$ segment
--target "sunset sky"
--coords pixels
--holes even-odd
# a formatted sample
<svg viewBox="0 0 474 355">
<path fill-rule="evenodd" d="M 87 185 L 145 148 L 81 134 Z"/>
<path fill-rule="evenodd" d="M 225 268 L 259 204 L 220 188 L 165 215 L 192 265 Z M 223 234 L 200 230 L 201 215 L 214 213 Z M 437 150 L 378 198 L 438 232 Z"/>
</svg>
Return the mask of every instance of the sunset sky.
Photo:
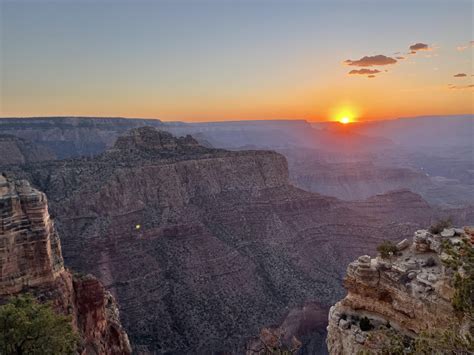
<svg viewBox="0 0 474 355">
<path fill-rule="evenodd" d="M 245 119 L 305 119 L 315 121 L 333 120 L 347 114 L 359 120 L 368 120 L 432 114 L 473 114 L 473 32 L 473 9 L 471 0 L 375 1 L 222 0 L 208 1 L 191 0 L 147 1 L 1 1 L 0 95 L 0 115 L 5 117 L 63 115 L 145 117 L 167 120 L 206 121 Z"/>
</svg>

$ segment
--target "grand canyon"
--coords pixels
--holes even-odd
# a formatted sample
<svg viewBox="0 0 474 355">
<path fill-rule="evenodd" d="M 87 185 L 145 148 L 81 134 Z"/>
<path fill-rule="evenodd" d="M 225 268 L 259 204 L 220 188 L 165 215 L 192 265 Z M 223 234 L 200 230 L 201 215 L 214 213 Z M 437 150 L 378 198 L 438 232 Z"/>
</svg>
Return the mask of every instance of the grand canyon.
<svg viewBox="0 0 474 355">
<path fill-rule="evenodd" d="M 256 122 L 229 124 L 176 124 L 150 120 L 83 118 L 0 119 L 5 151 L 12 152 L 1 168 L 5 178 L 27 181 L 48 196 L 49 209 L 62 242 L 62 252 L 66 265 L 75 271 L 96 276 L 118 301 L 122 323 L 136 352 L 169 353 L 245 352 L 258 346 L 261 330 L 281 329 L 287 342 L 295 336 L 301 343 L 299 351 L 324 354 L 328 309 L 344 296 L 343 282 L 346 266 L 359 255 L 374 253 L 377 245 L 386 240 L 396 242 L 441 219 L 450 217 L 456 225 L 473 224 L 474 209 L 454 193 L 425 195 L 425 188 L 435 184 L 429 176 L 409 165 L 416 162 L 409 152 L 401 155 L 400 167 L 389 169 L 379 166 L 370 149 L 370 144 L 358 143 L 362 147 L 349 156 L 337 140 L 340 133 L 318 128 L 308 128 L 305 122 Z M 455 167 L 467 177 L 456 181 L 457 185 L 469 191 L 471 163 L 459 156 Z M 395 155 L 390 138 L 361 136 L 354 139 L 388 146 L 385 155 Z M 235 138 L 232 130 L 239 132 L 239 147 L 234 142 L 215 144 L 220 132 Z M 312 173 L 313 185 L 305 188 L 301 166 Z M 425 157 L 427 169 L 443 157 Z M 459 125 L 472 125 L 472 117 L 461 117 Z M 327 149 L 315 155 L 319 141 L 319 136 Z M 263 146 L 256 145 L 259 134 L 267 139 Z M 330 196 L 331 191 L 348 192 L 345 196 Z M 456 141 L 455 152 L 469 142 Z M 296 140 L 302 131 L 312 139 Z M 331 171 L 346 178 L 328 176 Z"/>
<path fill-rule="evenodd" d="M 472 1 L 256 0 L 209 1 L 205 0 L 66 0 L 0 0 L 0 355 L 268 355 L 474 355 L 474 142 Z"/>
</svg>

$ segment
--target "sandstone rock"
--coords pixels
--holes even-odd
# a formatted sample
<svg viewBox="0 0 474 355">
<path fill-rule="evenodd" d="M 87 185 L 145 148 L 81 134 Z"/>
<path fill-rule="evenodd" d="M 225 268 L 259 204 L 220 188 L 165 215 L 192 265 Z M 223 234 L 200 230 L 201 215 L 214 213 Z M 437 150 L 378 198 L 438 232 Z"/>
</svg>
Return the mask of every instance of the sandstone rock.
<svg viewBox="0 0 474 355">
<path fill-rule="evenodd" d="M 74 276 L 64 267 L 59 238 L 49 214 L 46 196 L 37 190 L 32 188 L 27 181 L 12 181 L 0 175 L 0 301 L 24 291 L 31 293 L 41 302 L 48 301 L 52 303 L 56 311 L 71 316 L 73 326 L 81 336 L 80 352 L 84 354 L 130 354 L 131 350 L 127 335 L 121 325 L 115 300 L 97 279 L 91 276 L 87 277 Z"/>
<path fill-rule="evenodd" d="M 455 229 L 454 228 L 450 228 L 448 229 L 444 229 L 440 234 L 441 236 L 445 238 L 449 238 L 454 237 L 455 233 Z"/>
<path fill-rule="evenodd" d="M 403 239 L 403 240 L 396 244 L 397 249 L 400 251 L 404 250 L 405 249 L 409 246 L 410 246 L 410 241 L 409 243 L 408 239 Z"/>
<path fill-rule="evenodd" d="M 345 285 L 348 292 L 346 297 L 335 305 L 332 310 L 333 314 L 349 314 L 359 318 L 368 317 L 374 330 L 362 331 L 357 324 L 353 324 L 349 331 L 340 320 L 329 318 L 327 345 L 331 355 L 345 355 L 361 353 L 378 353 L 385 340 L 387 346 L 388 341 L 383 334 L 383 329 L 388 330 L 384 325 L 390 323 L 391 329 L 405 336 L 413 337 L 422 332 L 437 329 L 442 330 L 454 324 L 460 324 L 451 302 L 454 292 L 452 284 L 452 273 L 442 265 L 441 259 L 448 257 L 441 249 L 436 252 L 429 249 L 430 255 L 416 255 L 419 245 L 428 246 L 438 238 L 422 231 L 417 231 L 414 236 L 413 243 L 414 248 L 409 249 L 401 256 L 392 260 L 393 264 L 391 269 L 378 268 L 380 273 L 376 278 L 377 282 L 360 276 L 353 265 L 360 265 L 359 259 L 348 267 L 345 281 Z M 393 272 L 399 270 L 412 269 L 398 278 L 394 277 Z M 473 326 L 470 320 L 464 320 L 466 329 Z M 429 267 L 422 267 L 429 258 L 433 258 L 434 262 L 429 262 Z M 370 333 L 371 341 L 366 341 Z"/>
<path fill-rule="evenodd" d="M 340 319 L 339 322 L 339 327 L 341 327 L 343 329 L 348 329 L 350 328 L 350 324 L 351 324 L 348 320 Z"/>
<path fill-rule="evenodd" d="M 357 343 L 362 344 L 365 342 L 366 338 L 366 336 L 364 334 L 360 333 L 356 333 L 354 338 Z"/>
<path fill-rule="evenodd" d="M 371 259 L 370 256 L 366 255 L 362 256 L 361 255 L 358 259 L 359 265 L 361 267 L 370 267 L 370 263 Z"/>
</svg>

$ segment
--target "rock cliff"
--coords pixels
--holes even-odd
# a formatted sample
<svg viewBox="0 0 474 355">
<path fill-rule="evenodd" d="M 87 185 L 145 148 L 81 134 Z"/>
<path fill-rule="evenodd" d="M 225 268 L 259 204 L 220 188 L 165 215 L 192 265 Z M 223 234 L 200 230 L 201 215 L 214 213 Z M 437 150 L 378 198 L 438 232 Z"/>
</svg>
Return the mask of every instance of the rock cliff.
<svg viewBox="0 0 474 355">
<path fill-rule="evenodd" d="M 474 229 L 467 227 L 463 229 L 441 229 L 416 230 L 412 243 L 406 239 L 385 249 L 381 248 L 381 256 L 373 258 L 366 255 L 360 257 L 349 265 L 344 283 L 347 290 L 347 296 L 330 309 L 327 343 L 330 354 L 370 354 L 397 353 L 404 354 L 444 353 L 468 354 L 474 350 L 472 339 L 474 328 L 472 313 L 474 305 L 473 293 L 473 241 Z"/>
<path fill-rule="evenodd" d="M 163 125 L 161 121 L 154 119 L 134 119 L 114 118 L 72 117 L 33 117 L 31 118 L 0 118 L 0 133 L 5 134 L 12 135 L 33 143 L 46 147 L 53 151 L 58 158 L 68 158 L 78 156 L 86 156 L 99 154 L 113 145 L 118 136 L 133 128 L 141 127 L 145 125 L 159 127 Z"/>
<path fill-rule="evenodd" d="M 76 276 L 64 268 L 59 237 L 48 212 L 46 195 L 33 188 L 25 181 L 11 181 L 0 175 L 0 302 L 4 302 L 9 296 L 24 292 L 32 293 L 40 302 L 51 301 L 56 311 L 67 315 L 71 315 L 74 329 L 78 331 L 81 337 L 80 354 L 131 354 L 128 338 L 121 326 L 115 300 L 97 279 L 91 276 Z"/>
<path fill-rule="evenodd" d="M 55 159 L 55 154 L 50 150 L 47 147 L 32 143 L 20 138 L 10 135 L 0 134 L 0 165 L 21 164 Z"/>
</svg>

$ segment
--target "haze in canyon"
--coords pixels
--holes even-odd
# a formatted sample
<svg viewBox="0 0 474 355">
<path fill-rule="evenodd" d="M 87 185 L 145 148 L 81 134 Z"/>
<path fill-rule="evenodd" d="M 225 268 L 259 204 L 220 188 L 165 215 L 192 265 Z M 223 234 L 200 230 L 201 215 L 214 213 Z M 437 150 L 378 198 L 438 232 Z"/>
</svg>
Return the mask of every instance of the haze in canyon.
<svg viewBox="0 0 474 355">
<path fill-rule="evenodd" d="M 11 354 L 267 354 L 469 354 L 474 352 L 474 149 L 472 1 L 298 1 L 218 1 L 190 0 L 176 1 L 0 0 L 0 353 Z"/>
</svg>

